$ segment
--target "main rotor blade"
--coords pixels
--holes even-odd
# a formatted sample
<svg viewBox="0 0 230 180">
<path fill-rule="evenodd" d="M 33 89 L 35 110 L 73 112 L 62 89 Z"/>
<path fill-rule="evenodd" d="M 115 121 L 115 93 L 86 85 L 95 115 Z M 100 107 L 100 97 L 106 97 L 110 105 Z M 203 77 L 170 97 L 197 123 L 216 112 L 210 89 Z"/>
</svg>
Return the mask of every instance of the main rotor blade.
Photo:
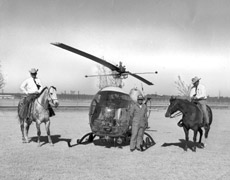
<svg viewBox="0 0 230 180">
<path fill-rule="evenodd" d="M 156 71 L 154 72 L 149 72 L 137 73 L 132 73 L 135 74 L 157 74 L 159 72 Z"/>
<path fill-rule="evenodd" d="M 148 85 L 153 85 L 153 83 L 143 78 L 142 77 L 132 73 L 128 72 L 129 74 L 136 78 L 140 80 Z"/>
<path fill-rule="evenodd" d="M 106 74 L 102 75 L 85 75 L 86 78 L 91 77 L 97 77 L 110 76 L 114 76 L 114 74 Z"/>
<path fill-rule="evenodd" d="M 105 66 L 113 71 L 115 71 L 120 72 L 120 68 L 104 60 L 92 55 L 77 49 L 62 43 L 50 43 L 53 45 L 66 50 L 82 56 L 92 60 L 100 64 Z"/>
</svg>

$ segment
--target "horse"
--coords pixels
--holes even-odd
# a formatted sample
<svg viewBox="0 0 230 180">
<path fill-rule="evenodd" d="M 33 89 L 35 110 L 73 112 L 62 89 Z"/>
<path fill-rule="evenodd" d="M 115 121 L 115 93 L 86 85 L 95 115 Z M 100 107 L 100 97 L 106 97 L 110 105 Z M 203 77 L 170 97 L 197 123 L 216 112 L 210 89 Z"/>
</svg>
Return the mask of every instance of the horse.
<svg viewBox="0 0 230 180">
<path fill-rule="evenodd" d="M 33 121 L 36 122 L 37 134 L 38 138 L 37 140 L 38 146 L 42 146 L 40 144 L 40 138 L 41 132 L 40 127 L 41 123 L 45 123 L 46 130 L 48 138 L 48 142 L 52 145 L 53 145 L 53 143 L 50 136 L 50 116 L 49 107 L 50 105 L 56 107 L 59 105 L 58 98 L 57 100 L 56 88 L 53 86 L 49 87 L 44 87 L 38 96 L 34 101 L 31 108 L 31 116 L 28 118 L 24 118 L 20 115 L 20 111 L 22 107 L 24 100 L 25 99 L 21 99 L 18 104 L 18 114 L 22 135 L 22 142 L 25 143 L 29 143 L 28 133 L 29 129 L 30 126 Z"/>
<path fill-rule="evenodd" d="M 200 107 L 199 109 L 199 103 L 197 104 L 189 101 L 185 99 L 180 99 L 173 97 L 171 97 L 170 101 L 170 105 L 169 105 L 165 114 L 165 117 L 171 117 L 175 112 L 180 111 L 182 114 L 182 118 L 180 121 L 185 133 L 185 138 L 186 142 L 184 151 L 187 151 L 187 144 L 189 140 L 189 129 L 193 129 L 194 133 L 193 139 L 194 145 L 191 149 L 196 152 L 196 145 L 197 133 L 198 131 L 200 135 L 199 142 L 199 147 L 203 148 L 205 146 L 201 142 L 203 134 L 202 126 L 205 130 L 205 139 L 209 138 L 208 137 L 208 134 L 211 126 L 213 117 L 211 108 L 207 105 L 208 116 L 209 120 L 209 124 L 206 126 L 204 126 L 203 117 L 203 113 L 201 109 Z"/>
</svg>

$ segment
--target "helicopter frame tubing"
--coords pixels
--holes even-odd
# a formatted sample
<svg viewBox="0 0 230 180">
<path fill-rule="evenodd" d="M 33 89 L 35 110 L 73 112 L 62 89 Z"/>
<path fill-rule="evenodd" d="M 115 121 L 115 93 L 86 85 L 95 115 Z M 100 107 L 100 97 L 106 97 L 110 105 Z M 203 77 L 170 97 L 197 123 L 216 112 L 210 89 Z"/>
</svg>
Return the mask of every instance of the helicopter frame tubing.
<svg viewBox="0 0 230 180">
<path fill-rule="evenodd" d="M 91 132 L 90 132 L 86 134 L 80 139 L 77 139 L 76 143 L 75 145 L 71 145 L 69 141 L 69 147 L 72 147 L 76 145 L 92 143 L 97 135 L 95 133 Z M 142 148 L 142 151 L 144 151 L 151 147 L 151 146 L 155 145 L 155 142 L 151 136 L 151 135 L 146 132 L 144 132 Z M 114 141 L 119 139 L 120 138 L 124 140 L 122 142 L 127 142 L 124 144 L 130 143 L 131 133 L 131 132 L 127 133 L 126 135 L 117 137 L 110 137 L 110 139 L 113 139 L 113 142 L 117 142 L 117 144 L 120 144 L 121 146 L 122 143 L 121 144 L 116 141 Z M 100 135 L 99 137 L 101 139 L 102 139 Z M 115 147 L 115 144 L 114 145 Z"/>
</svg>

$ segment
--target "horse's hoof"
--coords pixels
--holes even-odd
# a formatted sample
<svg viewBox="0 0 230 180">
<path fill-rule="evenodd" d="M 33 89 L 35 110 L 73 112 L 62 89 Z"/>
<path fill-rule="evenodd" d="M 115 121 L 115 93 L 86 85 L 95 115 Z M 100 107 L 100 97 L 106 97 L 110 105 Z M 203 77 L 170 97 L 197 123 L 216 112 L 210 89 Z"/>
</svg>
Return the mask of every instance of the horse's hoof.
<svg viewBox="0 0 230 180">
<path fill-rule="evenodd" d="M 54 144 L 52 143 L 50 143 L 50 146 L 54 146 Z"/>
<path fill-rule="evenodd" d="M 199 143 L 197 147 L 203 149 L 205 147 L 203 143 L 200 143 L 200 145 Z"/>
<path fill-rule="evenodd" d="M 196 152 L 196 148 L 195 147 L 191 149 L 193 150 L 191 151 Z"/>
<path fill-rule="evenodd" d="M 29 143 L 29 141 L 25 139 L 26 140 L 22 140 L 22 143 Z"/>
</svg>

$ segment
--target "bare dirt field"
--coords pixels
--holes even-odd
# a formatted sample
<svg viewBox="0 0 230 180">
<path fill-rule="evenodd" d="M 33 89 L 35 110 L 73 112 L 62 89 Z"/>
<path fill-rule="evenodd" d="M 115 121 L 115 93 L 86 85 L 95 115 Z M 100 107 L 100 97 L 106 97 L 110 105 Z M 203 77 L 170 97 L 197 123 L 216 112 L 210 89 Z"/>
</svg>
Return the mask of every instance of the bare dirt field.
<svg viewBox="0 0 230 180">
<path fill-rule="evenodd" d="M 168 119 L 164 117 L 165 110 L 153 110 L 149 119 L 149 124 L 151 128 L 148 132 L 153 138 L 156 144 L 142 153 L 137 151 L 129 152 L 129 146 L 123 146 L 122 148 L 111 146 L 104 146 L 93 143 L 85 145 L 79 145 L 69 148 L 66 142 L 72 139 L 71 143 L 75 143 L 77 138 L 81 138 L 86 133 L 90 131 L 88 120 L 88 110 L 64 111 L 57 111 L 56 116 L 51 118 L 51 132 L 54 146 L 50 146 L 47 142 L 45 129 L 44 125 L 41 126 L 43 146 L 37 148 L 36 139 L 36 130 L 34 122 L 31 126 L 29 135 L 33 140 L 28 144 L 21 143 L 21 134 L 16 112 L 14 111 L 0 111 L 0 179 L 19 180 L 46 180 L 69 179 L 89 180 L 93 179 L 104 180 L 110 179 L 117 180 L 137 179 L 140 180 L 147 179 L 187 180 L 204 180 L 208 179 L 213 180 L 226 180 L 230 179 L 230 109 L 213 109 L 214 117 L 206 147 L 202 149 L 197 148 L 197 152 L 192 152 L 190 148 L 186 153 L 183 148 L 184 146 L 184 130 L 176 125 L 180 117 L 172 119 Z M 190 131 L 190 140 L 194 132 Z"/>
</svg>

